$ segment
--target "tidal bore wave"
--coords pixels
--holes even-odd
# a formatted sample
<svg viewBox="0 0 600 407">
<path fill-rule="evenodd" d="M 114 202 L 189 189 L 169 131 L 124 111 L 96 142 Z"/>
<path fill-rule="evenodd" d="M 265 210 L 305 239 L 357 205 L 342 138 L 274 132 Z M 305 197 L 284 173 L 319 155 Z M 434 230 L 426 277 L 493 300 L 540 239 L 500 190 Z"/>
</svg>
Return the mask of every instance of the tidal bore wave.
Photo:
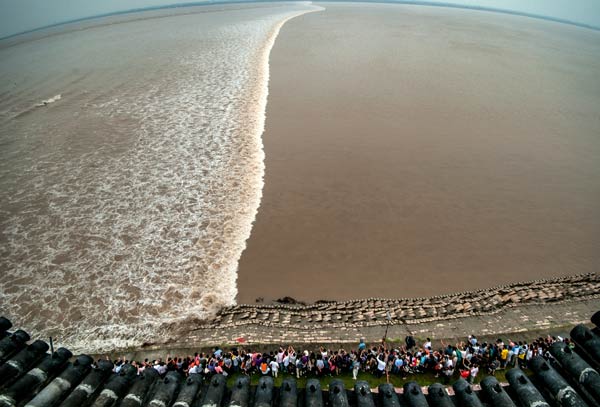
<svg viewBox="0 0 600 407">
<path fill-rule="evenodd" d="M 167 336 L 163 326 L 176 320 L 208 317 L 219 307 L 235 303 L 237 265 L 260 203 L 264 170 L 262 143 L 267 95 L 269 54 L 281 26 L 289 19 L 320 8 L 303 3 L 247 8 L 235 8 L 109 25 L 0 48 L 0 185 L 3 197 L 0 206 L 0 310 L 19 324 L 30 328 L 35 336 L 53 336 L 73 350 L 99 351 L 138 344 Z M 31 109 L 42 100 L 49 102 Z"/>
</svg>

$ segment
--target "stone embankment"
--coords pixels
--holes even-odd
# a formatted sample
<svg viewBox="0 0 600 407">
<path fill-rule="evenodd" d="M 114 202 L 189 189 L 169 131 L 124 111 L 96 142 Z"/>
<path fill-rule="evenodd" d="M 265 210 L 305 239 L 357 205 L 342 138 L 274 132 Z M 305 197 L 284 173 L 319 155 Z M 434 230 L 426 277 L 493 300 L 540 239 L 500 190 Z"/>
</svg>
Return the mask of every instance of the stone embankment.
<svg viewBox="0 0 600 407">
<path fill-rule="evenodd" d="M 387 313 L 389 312 L 391 325 L 408 324 L 446 320 L 477 315 L 490 315 L 508 307 L 588 299 L 600 297 L 600 277 L 596 274 L 587 274 L 547 280 L 539 280 L 496 287 L 495 288 L 426 298 L 394 299 L 372 298 L 339 302 L 323 302 L 307 305 L 239 305 L 224 309 L 206 325 L 218 328 L 258 324 L 268 327 L 298 327 L 305 328 L 311 326 L 318 328 L 325 325 L 331 328 L 380 326 L 388 324 Z"/>
<path fill-rule="evenodd" d="M 425 337 L 440 338 L 458 338 L 466 334 L 493 335 L 500 333 L 552 329 L 585 321 L 600 305 L 600 276 L 596 274 L 586 274 L 547 280 L 539 280 L 496 287 L 489 289 L 424 298 L 398 299 L 371 298 L 339 302 L 319 302 L 312 304 L 238 305 L 223 309 L 210 321 L 188 321 L 184 324 L 171 326 L 167 331 L 175 334 L 162 344 L 147 344 L 146 348 L 182 348 L 220 344 L 224 345 L 242 341 L 249 343 L 337 343 L 354 342 L 363 337 L 370 341 L 379 340 L 389 323 L 388 338 L 401 339 L 408 334 Z"/>
</svg>

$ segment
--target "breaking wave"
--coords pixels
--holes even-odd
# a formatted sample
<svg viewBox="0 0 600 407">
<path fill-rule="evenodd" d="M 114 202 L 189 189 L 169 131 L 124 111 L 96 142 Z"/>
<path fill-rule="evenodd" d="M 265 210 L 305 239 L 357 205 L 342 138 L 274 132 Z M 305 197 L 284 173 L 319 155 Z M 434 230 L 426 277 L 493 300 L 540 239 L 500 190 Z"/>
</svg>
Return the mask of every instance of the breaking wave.
<svg viewBox="0 0 600 407">
<path fill-rule="evenodd" d="M 268 83 L 268 56 L 280 28 L 288 19 L 320 8 L 304 3 L 291 4 L 167 17 L 160 20 L 131 22 L 62 35 L 0 49 L 0 162 L 0 184 L 3 196 L 0 206 L 1 244 L 0 275 L 0 311 L 38 336 L 53 336 L 74 350 L 104 351 L 169 337 L 163 326 L 178 320 L 210 317 L 218 308 L 235 303 L 237 264 L 249 236 L 261 198 L 264 169 L 262 144 Z M 37 68 L 23 71 L 20 66 L 33 59 Z M 27 109 L 41 99 L 46 109 Z"/>
</svg>

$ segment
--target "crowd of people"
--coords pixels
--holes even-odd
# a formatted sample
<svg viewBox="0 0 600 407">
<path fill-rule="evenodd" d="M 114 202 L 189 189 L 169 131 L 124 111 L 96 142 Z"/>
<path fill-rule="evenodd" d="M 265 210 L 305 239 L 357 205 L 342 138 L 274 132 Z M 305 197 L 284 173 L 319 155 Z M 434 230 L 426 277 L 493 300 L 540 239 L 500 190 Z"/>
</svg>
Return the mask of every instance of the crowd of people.
<svg viewBox="0 0 600 407">
<path fill-rule="evenodd" d="M 406 379 L 409 375 L 429 372 L 447 384 L 452 377 L 461 377 L 471 382 L 475 381 L 480 374 L 494 375 L 498 369 L 517 367 L 526 368 L 530 360 L 537 355 L 552 358 L 548 350 L 551 344 L 557 341 L 564 341 L 570 346 L 574 346 L 570 340 L 551 336 L 541 337 L 531 342 L 498 339 L 492 342 L 481 342 L 472 334 L 466 340 L 452 345 L 440 340 L 440 346 L 434 347 L 430 338 L 418 345 L 412 336 L 406 337 L 403 346 L 383 342 L 370 346 L 361 339 L 356 348 L 350 350 L 321 348 L 313 350 L 297 350 L 292 346 L 283 346 L 268 352 L 259 352 L 243 348 L 232 348 L 226 351 L 216 346 L 211 352 L 196 353 L 185 357 L 168 357 L 164 360 L 146 360 L 142 362 L 129 361 L 122 358 L 114 361 L 116 373 L 126 364 L 131 364 L 138 369 L 138 374 L 149 368 L 155 369 L 162 375 L 174 370 L 186 375 L 197 374 L 208 376 L 215 374 L 229 375 L 237 373 L 248 375 L 271 375 L 275 377 L 284 372 L 300 378 L 305 376 L 312 377 L 335 376 L 342 374 L 351 374 L 356 381 L 359 372 L 371 373 L 377 377 L 396 375 Z"/>
</svg>

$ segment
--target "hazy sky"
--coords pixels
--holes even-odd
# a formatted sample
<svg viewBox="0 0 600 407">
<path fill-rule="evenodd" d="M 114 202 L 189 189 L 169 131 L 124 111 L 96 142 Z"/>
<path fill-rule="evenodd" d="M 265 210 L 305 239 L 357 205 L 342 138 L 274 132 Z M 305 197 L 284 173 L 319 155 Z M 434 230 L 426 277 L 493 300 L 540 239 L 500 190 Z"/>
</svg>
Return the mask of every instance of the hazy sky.
<svg viewBox="0 0 600 407">
<path fill-rule="evenodd" d="M 0 0 L 0 38 L 21 32 L 34 29 L 53 24 L 96 15 L 139 8 L 152 7 L 172 4 L 195 3 L 199 1 L 185 0 Z M 580 23 L 600 27 L 600 0 L 446 0 L 439 2 L 480 6 L 512 10 L 574 21 Z"/>
</svg>

